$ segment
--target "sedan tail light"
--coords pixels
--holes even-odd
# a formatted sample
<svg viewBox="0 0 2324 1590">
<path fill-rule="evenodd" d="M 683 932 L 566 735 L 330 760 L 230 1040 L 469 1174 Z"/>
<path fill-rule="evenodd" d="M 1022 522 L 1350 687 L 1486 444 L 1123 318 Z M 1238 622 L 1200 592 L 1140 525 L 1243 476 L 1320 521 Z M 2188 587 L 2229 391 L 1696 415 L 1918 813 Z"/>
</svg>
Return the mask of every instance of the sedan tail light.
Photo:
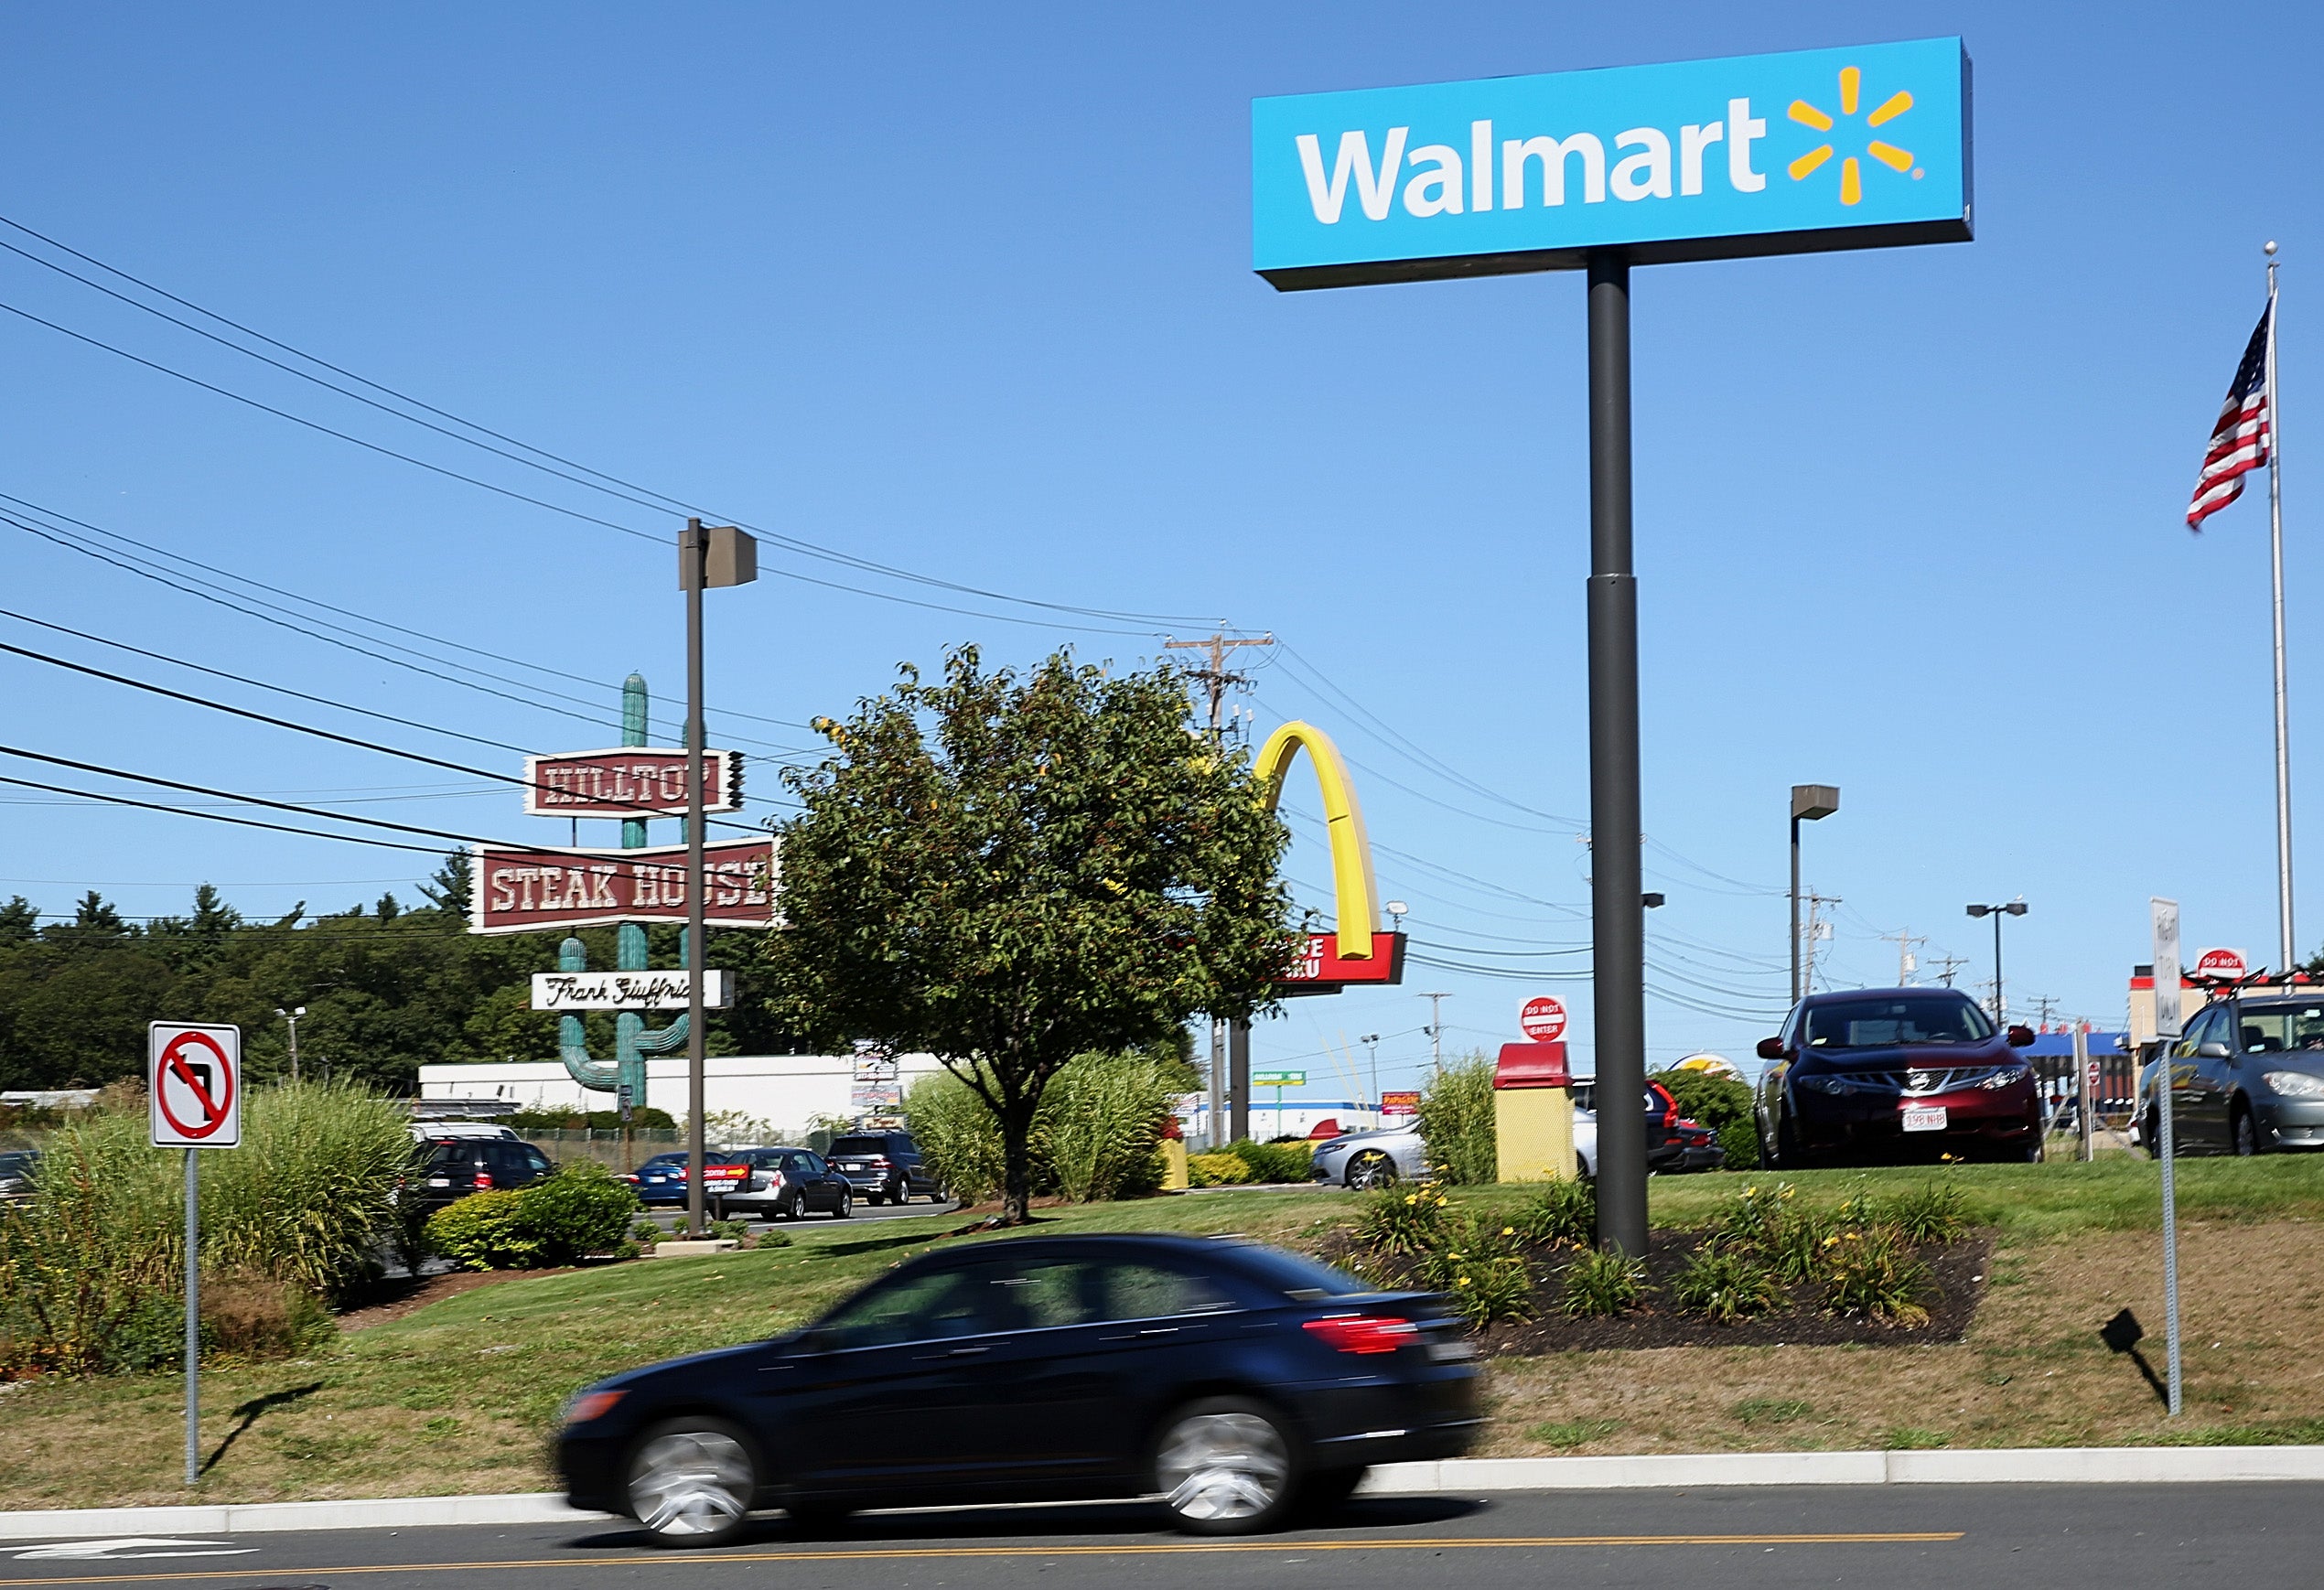
<svg viewBox="0 0 2324 1590">
<path fill-rule="evenodd" d="M 1419 1327 L 1402 1317 L 1368 1316 L 1337 1316 L 1306 1321 L 1303 1327 L 1340 1352 L 1360 1355 L 1393 1353 L 1418 1335 Z"/>
<path fill-rule="evenodd" d="M 494 1187 L 493 1177 L 488 1170 L 479 1170 L 475 1176 L 474 1187 L 479 1190 L 489 1190 Z"/>
</svg>

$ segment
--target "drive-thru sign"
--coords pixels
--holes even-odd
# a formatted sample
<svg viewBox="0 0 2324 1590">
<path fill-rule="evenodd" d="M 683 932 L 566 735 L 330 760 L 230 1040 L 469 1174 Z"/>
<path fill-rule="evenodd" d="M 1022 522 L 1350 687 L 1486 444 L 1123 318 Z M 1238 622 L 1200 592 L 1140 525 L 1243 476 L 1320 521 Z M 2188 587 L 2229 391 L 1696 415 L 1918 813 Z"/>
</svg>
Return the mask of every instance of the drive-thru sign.
<svg viewBox="0 0 2324 1590">
<path fill-rule="evenodd" d="M 241 1032 L 237 1026 L 178 1025 L 156 1022 L 149 1026 L 149 1109 L 151 1142 L 158 1147 L 223 1148 L 239 1146 Z"/>
</svg>

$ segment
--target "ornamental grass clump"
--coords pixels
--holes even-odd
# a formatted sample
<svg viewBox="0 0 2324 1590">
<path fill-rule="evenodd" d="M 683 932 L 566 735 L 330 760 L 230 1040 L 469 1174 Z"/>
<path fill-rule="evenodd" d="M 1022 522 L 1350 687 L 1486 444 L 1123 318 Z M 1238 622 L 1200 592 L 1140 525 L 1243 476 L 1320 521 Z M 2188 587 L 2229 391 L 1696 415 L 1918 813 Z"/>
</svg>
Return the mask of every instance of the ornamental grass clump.
<svg viewBox="0 0 2324 1590">
<path fill-rule="evenodd" d="M 1642 1302 L 1645 1295 L 1644 1265 L 1616 1249 L 1585 1252 L 1569 1264 L 1564 1280 L 1561 1307 L 1572 1317 L 1611 1317 L 1632 1310 Z"/>
<path fill-rule="evenodd" d="M 1723 1323 L 1777 1308 L 1785 1301 L 1782 1286 L 1762 1260 L 1748 1249 L 1727 1248 L 1712 1241 L 1705 1243 L 1682 1269 L 1672 1284 L 1672 1295 L 1680 1305 Z"/>
<path fill-rule="evenodd" d="M 1511 1219 L 1516 1231 L 1526 1242 L 1538 1246 L 1588 1245 L 1595 1237 L 1597 1216 L 1595 1183 L 1576 1179 L 1553 1180 L 1523 1202 Z"/>
<path fill-rule="evenodd" d="M 1423 1186 L 1407 1192 L 1390 1187 L 1369 1195 L 1355 1222 L 1355 1234 L 1360 1241 L 1380 1253 L 1415 1256 L 1448 1247 L 1454 1228 L 1446 1194 L 1432 1186 Z"/>
<path fill-rule="evenodd" d="M 1916 1245 L 1953 1243 L 1965 1235 L 1969 1228 L 1966 1195 L 1958 1184 L 1931 1182 L 1888 1199 L 1881 1212 L 1885 1222 L 1894 1226 L 1908 1241 Z"/>
<path fill-rule="evenodd" d="M 1711 1227 L 1714 1239 L 1739 1245 L 1765 1247 L 1785 1218 L 1797 1191 L 1790 1182 L 1744 1186 L 1733 1202 L 1714 1218 Z"/>
<path fill-rule="evenodd" d="M 1447 1278 L 1437 1285 L 1465 1320 L 1479 1327 L 1496 1323 L 1529 1321 L 1536 1316 L 1533 1276 L 1522 1258 L 1513 1254 L 1492 1256 L 1451 1253 L 1437 1273 Z"/>
<path fill-rule="evenodd" d="M 1901 1327 L 1925 1324 L 1930 1313 L 1921 1301 L 1934 1287 L 1931 1271 L 1913 1255 L 1911 1245 L 1896 1226 L 1877 1225 L 1833 1233 L 1823 1241 L 1826 1307 L 1835 1314 L 1857 1314 Z"/>
</svg>

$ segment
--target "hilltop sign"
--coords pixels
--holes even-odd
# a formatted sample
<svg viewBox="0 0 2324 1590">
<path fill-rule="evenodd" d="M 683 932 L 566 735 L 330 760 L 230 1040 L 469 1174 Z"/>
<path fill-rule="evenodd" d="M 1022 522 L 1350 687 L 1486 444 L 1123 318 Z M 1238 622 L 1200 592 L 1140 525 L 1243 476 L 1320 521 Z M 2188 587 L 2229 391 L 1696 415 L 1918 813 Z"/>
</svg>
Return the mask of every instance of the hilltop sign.
<svg viewBox="0 0 2324 1590">
<path fill-rule="evenodd" d="M 1581 267 L 1589 250 L 1619 247 L 1634 264 L 1971 240 L 1971 63 L 1956 37 L 1883 45 L 1258 99 L 1253 108 L 1253 269 L 1281 290 Z"/>
<path fill-rule="evenodd" d="M 560 817 L 642 819 L 686 814 L 688 756 L 683 749 L 630 748 L 530 756 L 526 760 L 526 814 Z M 734 811 L 742 805 L 743 759 L 734 752 L 705 750 L 705 811 L 713 813 Z"/>
</svg>

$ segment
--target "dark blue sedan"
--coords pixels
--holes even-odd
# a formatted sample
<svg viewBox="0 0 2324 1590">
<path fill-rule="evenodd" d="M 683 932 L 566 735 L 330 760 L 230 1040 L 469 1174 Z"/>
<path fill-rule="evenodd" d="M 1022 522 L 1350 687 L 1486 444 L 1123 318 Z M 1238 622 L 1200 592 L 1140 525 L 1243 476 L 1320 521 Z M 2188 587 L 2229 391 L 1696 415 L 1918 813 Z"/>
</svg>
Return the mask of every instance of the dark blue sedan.
<svg viewBox="0 0 2324 1590">
<path fill-rule="evenodd" d="M 647 1205 L 667 1204 L 683 1205 L 687 1201 L 688 1175 L 687 1170 L 688 1154 L 682 1151 L 655 1155 L 642 1163 L 624 1178 L 632 1184 L 641 1202 Z"/>
<path fill-rule="evenodd" d="M 1348 1497 L 1372 1464 L 1459 1456 L 1480 1428 L 1474 1349 L 1461 1323 L 1431 1293 L 1378 1293 L 1359 1279 L 1304 1257 L 1239 1241 L 1152 1235 L 1091 1235 L 961 1244 L 905 1262 L 798 1334 L 643 1368 L 597 1384 L 572 1399 L 558 1436 L 559 1465 L 574 1506 L 630 1515 L 668 1545 L 713 1546 L 738 1538 L 753 1511 L 780 1506 L 802 1527 L 827 1526 L 862 1508 L 1157 1496 L 1181 1529 L 1212 1535 L 1260 1531 Z"/>
</svg>

